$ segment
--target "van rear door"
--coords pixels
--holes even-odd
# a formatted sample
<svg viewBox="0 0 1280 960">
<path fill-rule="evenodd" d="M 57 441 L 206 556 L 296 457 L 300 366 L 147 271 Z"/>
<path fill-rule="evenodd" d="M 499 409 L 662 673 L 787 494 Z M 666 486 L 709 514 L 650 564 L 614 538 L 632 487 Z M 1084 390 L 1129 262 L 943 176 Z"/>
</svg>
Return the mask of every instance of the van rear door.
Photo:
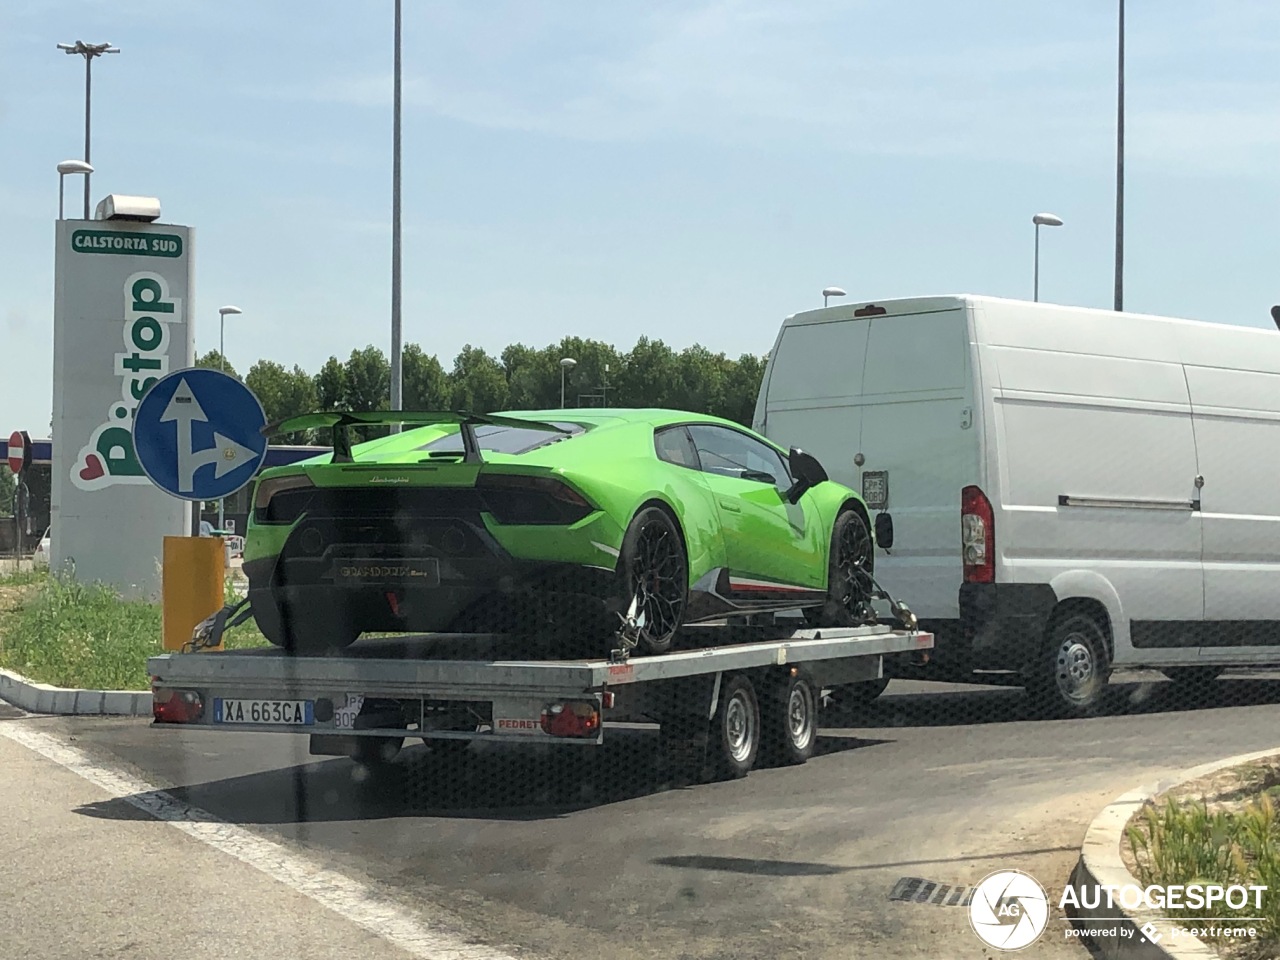
<svg viewBox="0 0 1280 960">
<path fill-rule="evenodd" d="M 790 321 L 782 330 L 772 356 L 755 425 L 778 445 L 796 445 L 817 456 L 833 479 L 865 494 L 873 513 L 886 509 L 894 517 L 894 549 L 876 553 L 876 577 L 892 594 L 901 596 L 922 619 L 956 619 L 963 572 L 960 545 L 960 492 L 964 485 L 977 482 L 979 455 L 969 357 L 967 311 L 963 300 L 938 298 L 812 312 L 813 320 Z M 873 494 L 887 490 L 887 501 L 879 506 Z"/>
</svg>

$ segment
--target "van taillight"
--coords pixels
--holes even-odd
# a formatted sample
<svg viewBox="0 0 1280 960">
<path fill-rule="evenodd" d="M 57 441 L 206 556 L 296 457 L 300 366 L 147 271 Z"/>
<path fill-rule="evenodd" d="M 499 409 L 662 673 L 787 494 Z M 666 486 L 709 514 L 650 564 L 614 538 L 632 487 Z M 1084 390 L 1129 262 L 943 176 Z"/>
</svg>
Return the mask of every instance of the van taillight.
<svg viewBox="0 0 1280 960">
<path fill-rule="evenodd" d="M 991 503 L 979 487 L 970 485 L 962 489 L 962 515 L 961 519 L 962 539 L 963 573 L 965 582 L 994 582 L 995 551 L 994 546 L 994 521 Z"/>
</svg>

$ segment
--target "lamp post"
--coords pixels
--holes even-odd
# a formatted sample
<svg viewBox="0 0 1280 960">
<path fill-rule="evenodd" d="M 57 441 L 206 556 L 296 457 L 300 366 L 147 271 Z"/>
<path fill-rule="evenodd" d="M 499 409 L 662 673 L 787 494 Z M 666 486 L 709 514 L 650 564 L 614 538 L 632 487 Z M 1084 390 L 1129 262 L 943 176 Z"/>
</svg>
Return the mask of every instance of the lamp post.
<svg viewBox="0 0 1280 960">
<path fill-rule="evenodd" d="M 401 253 L 401 140 L 402 8 L 401 0 L 394 1 L 393 104 L 392 236 L 392 257 L 390 391 L 390 406 L 393 411 L 402 410 L 403 383 L 401 293 L 402 284 Z M 400 432 L 400 424 L 392 425 L 392 433 Z"/>
<path fill-rule="evenodd" d="M 565 407 L 565 396 L 566 374 L 577 365 L 576 359 L 567 357 L 560 359 L 561 377 L 560 405 L 563 410 Z"/>
<path fill-rule="evenodd" d="M 66 160 L 57 164 L 57 170 L 59 174 L 59 208 L 58 216 L 59 220 L 64 219 L 64 186 L 65 176 L 73 174 L 84 174 L 87 178 L 93 171 L 93 166 L 81 160 Z"/>
<path fill-rule="evenodd" d="M 1118 13 L 1117 117 L 1116 193 L 1115 204 L 1115 254 L 1114 277 L 1114 310 L 1119 311 L 1123 310 L 1123 273 L 1124 183 L 1124 132 L 1125 110 L 1124 102 L 1125 46 L 1125 0 L 1119 0 Z"/>
<path fill-rule="evenodd" d="M 227 315 L 239 315 L 243 313 L 242 309 L 233 305 L 227 305 L 219 308 L 220 320 L 220 339 L 219 344 L 220 362 L 225 373 L 227 365 L 225 354 L 225 319 Z M 225 514 L 225 498 L 220 498 L 218 513 L 218 530 L 224 530 Z"/>
<path fill-rule="evenodd" d="M 84 57 L 86 69 L 85 76 L 85 132 L 84 161 L 87 165 L 91 159 L 91 67 L 93 59 L 106 53 L 120 53 L 119 48 L 113 47 L 110 43 L 90 44 L 78 40 L 73 44 L 58 43 L 57 48 L 62 50 L 68 55 L 80 55 Z M 83 208 L 83 219 L 88 220 L 90 216 L 90 173 L 92 168 L 85 172 Z"/>
<path fill-rule="evenodd" d="M 828 287 L 823 289 L 822 294 L 824 301 L 824 307 L 828 306 L 828 299 L 832 297 L 840 298 L 846 296 L 846 292 L 842 288 L 836 287 Z"/>
<path fill-rule="evenodd" d="M 1033 216 L 1032 220 L 1035 232 L 1034 254 L 1033 289 L 1033 300 L 1038 302 L 1039 270 L 1039 252 L 1040 248 L 1039 233 L 1041 226 L 1059 227 L 1063 225 L 1063 220 L 1052 213 L 1040 213 Z"/>
</svg>

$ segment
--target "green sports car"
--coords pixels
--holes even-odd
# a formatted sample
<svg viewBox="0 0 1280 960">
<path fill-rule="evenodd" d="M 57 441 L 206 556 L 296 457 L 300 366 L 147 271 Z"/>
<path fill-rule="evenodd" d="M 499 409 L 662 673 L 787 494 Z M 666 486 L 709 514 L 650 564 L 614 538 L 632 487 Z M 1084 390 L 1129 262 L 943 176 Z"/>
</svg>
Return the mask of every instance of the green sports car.
<svg viewBox="0 0 1280 960">
<path fill-rule="evenodd" d="M 243 553 L 251 608 L 262 633 L 275 644 L 305 655 L 345 646 L 367 631 L 519 632 L 556 638 L 556 650 L 604 653 L 622 628 L 642 653 L 665 652 L 684 625 L 750 614 L 802 609 L 814 624 L 853 625 L 871 619 L 873 544 L 866 507 L 855 491 L 830 481 L 815 458 L 794 447 L 788 454 L 736 423 L 703 415 L 656 409 L 576 409 L 479 415 L 463 413 L 321 413 L 292 418 L 266 429 L 275 432 L 333 428 L 333 454 L 266 471 L 257 479 Z M 407 430 L 353 446 L 348 432 L 363 425 L 393 423 Z"/>
</svg>

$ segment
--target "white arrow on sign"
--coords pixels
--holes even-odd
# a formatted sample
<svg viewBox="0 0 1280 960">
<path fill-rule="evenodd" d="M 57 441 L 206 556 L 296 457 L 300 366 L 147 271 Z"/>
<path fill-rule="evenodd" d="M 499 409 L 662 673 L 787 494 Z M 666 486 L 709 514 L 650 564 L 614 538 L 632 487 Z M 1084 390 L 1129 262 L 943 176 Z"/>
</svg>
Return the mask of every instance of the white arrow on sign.
<svg viewBox="0 0 1280 960">
<path fill-rule="evenodd" d="M 175 422 L 177 431 L 178 467 L 178 487 L 180 493 L 191 493 L 194 489 L 194 476 L 198 468 L 213 463 L 216 480 L 247 463 L 257 461 L 258 454 L 215 430 L 213 447 L 197 451 L 193 448 L 192 423 L 196 421 L 207 422 L 207 417 L 184 378 L 180 381 L 159 422 Z"/>
</svg>

